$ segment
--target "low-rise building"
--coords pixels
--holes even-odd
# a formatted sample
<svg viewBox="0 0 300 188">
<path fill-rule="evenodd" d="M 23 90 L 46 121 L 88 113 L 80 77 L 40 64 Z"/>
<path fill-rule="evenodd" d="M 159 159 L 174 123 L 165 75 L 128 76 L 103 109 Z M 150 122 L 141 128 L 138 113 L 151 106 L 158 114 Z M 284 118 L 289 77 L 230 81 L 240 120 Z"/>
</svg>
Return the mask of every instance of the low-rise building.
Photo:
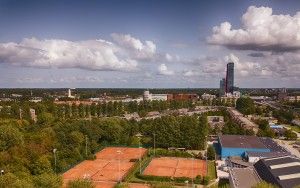
<svg viewBox="0 0 300 188">
<path fill-rule="evenodd" d="M 224 121 L 224 117 L 222 116 L 207 116 L 207 120 L 209 125 L 213 128 L 220 127 L 218 128 L 222 128 L 223 127 L 225 123 Z"/>
<path fill-rule="evenodd" d="M 289 102 L 296 102 L 300 101 L 300 96 L 287 96 L 285 100 Z"/>
<path fill-rule="evenodd" d="M 145 92 L 144 90 L 143 99 L 145 101 L 160 100 L 164 101 L 168 100 L 168 94 L 151 94 L 147 89 Z"/>
<path fill-rule="evenodd" d="M 249 167 L 247 168 L 231 168 L 229 171 L 229 179 L 230 187 L 233 188 L 251 188 L 257 184 L 262 180 L 256 172 L 254 168 Z"/>
<path fill-rule="evenodd" d="M 212 100 L 216 98 L 216 95 L 209 94 L 203 93 L 205 94 L 201 95 L 201 98 L 204 100 Z"/>
<path fill-rule="evenodd" d="M 295 187 L 300 185 L 300 159 L 294 157 L 288 156 L 284 156 L 282 157 L 268 158 L 259 160 L 258 162 L 254 164 L 255 169 L 258 174 L 262 180 L 266 181 L 266 182 L 274 184 L 281 188 L 295 188 Z"/>
<path fill-rule="evenodd" d="M 124 114 L 124 118 L 127 120 L 129 120 L 133 119 L 139 121 L 141 119 L 138 113 L 136 112 L 128 114 Z"/>
<path fill-rule="evenodd" d="M 260 152 L 246 151 L 245 154 L 246 159 L 247 157 L 248 162 L 253 163 L 255 163 L 261 159 L 276 157 L 288 156 L 291 154 L 287 152 Z"/>
<path fill-rule="evenodd" d="M 234 156 L 240 156 L 244 158 L 246 157 L 246 153 L 249 152 L 280 152 L 284 153 L 287 152 L 285 149 L 280 146 L 270 138 L 262 137 L 251 136 L 241 135 L 219 135 L 218 138 L 218 148 L 220 149 L 219 153 L 220 153 L 222 159 L 225 159 Z"/>
<path fill-rule="evenodd" d="M 241 113 L 234 108 L 228 108 L 228 110 L 230 114 L 232 119 L 237 123 L 246 129 L 253 130 L 256 134 L 259 128 L 257 124 L 256 124 L 246 117 Z"/>
<path fill-rule="evenodd" d="M 198 100 L 199 96 L 197 94 L 193 93 L 189 94 L 190 93 L 186 94 L 184 93 L 181 93 L 177 94 L 169 94 L 168 96 L 168 100 Z"/>
</svg>

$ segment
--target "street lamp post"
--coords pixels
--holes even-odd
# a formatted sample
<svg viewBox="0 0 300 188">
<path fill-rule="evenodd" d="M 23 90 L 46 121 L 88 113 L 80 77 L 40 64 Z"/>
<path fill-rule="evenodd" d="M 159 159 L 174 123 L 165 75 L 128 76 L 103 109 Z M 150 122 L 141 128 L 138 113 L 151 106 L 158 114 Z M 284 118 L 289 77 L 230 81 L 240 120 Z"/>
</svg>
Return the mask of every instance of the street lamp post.
<svg viewBox="0 0 300 188">
<path fill-rule="evenodd" d="M 53 150 L 54 158 L 55 168 L 55 172 L 56 174 L 56 170 L 57 162 L 56 155 L 57 149 L 55 147 Z"/>
<path fill-rule="evenodd" d="M 136 134 L 136 138 L 137 136 L 139 140 L 139 171 L 141 175 L 141 147 L 142 149 L 141 144 L 141 137 L 144 136 L 140 133 Z"/>
</svg>

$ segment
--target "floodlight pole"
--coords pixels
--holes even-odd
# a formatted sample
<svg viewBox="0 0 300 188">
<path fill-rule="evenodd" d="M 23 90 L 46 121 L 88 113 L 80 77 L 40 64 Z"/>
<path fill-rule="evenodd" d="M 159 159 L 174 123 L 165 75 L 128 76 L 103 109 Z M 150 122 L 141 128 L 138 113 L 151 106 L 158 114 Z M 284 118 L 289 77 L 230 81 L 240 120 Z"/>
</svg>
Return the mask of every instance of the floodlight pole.
<svg viewBox="0 0 300 188">
<path fill-rule="evenodd" d="M 139 168 L 140 166 L 139 170 L 141 176 L 141 150 L 140 141 L 141 137 L 139 137 Z"/>
<path fill-rule="evenodd" d="M 85 150 L 86 158 L 88 156 L 87 153 L 87 140 L 88 138 L 86 134 L 85 136 Z"/>
<path fill-rule="evenodd" d="M 55 147 L 53 150 L 54 158 L 55 168 L 55 172 L 56 174 L 56 170 L 57 162 L 56 155 L 57 149 Z"/>
<path fill-rule="evenodd" d="M 141 175 L 141 138 L 143 135 L 139 133 L 135 135 L 137 136 L 135 137 L 138 137 L 139 141 L 139 171 Z"/>
<path fill-rule="evenodd" d="M 121 152 L 119 149 L 117 152 L 119 156 L 118 167 L 118 176 L 119 176 L 118 180 L 119 184 L 121 181 L 120 168 L 120 156 Z"/>
<path fill-rule="evenodd" d="M 156 146 L 155 140 L 156 136 L 155 138 L 156 134 L 154 132 L 154 157 L 156 154 L 156 148 L 155 150 Z"/>
</svg>

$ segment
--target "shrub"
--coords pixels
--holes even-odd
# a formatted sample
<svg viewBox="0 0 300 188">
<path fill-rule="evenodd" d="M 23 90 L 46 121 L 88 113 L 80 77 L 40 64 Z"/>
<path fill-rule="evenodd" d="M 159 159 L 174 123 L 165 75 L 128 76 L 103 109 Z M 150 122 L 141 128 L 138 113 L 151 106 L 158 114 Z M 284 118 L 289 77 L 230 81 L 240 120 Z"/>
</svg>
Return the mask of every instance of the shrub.
<svg viewBox="0 0 300 188">
<path fill-rule="evenodd" d="M 210 177 L 208 176 L 204 176 L 203 179 L 203 183 L 204 185 L 208 185 L 210 180 Z"/>
</svg>

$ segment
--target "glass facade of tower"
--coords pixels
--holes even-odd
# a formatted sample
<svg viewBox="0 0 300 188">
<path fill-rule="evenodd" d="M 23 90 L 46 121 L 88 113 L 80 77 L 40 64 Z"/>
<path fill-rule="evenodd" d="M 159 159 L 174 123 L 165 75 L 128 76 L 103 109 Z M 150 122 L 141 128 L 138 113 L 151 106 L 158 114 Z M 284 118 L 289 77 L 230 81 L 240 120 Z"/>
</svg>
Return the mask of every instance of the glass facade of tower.
<svg viewBox="0 0 300 188">
<path fill-rule="evenodd" d="M 226 79 L 226 92 L 229 93 L 233 93 L 234 89 L 234 64 L 235 63 L 231 62 L 227 64 Z"/>
</svg>

